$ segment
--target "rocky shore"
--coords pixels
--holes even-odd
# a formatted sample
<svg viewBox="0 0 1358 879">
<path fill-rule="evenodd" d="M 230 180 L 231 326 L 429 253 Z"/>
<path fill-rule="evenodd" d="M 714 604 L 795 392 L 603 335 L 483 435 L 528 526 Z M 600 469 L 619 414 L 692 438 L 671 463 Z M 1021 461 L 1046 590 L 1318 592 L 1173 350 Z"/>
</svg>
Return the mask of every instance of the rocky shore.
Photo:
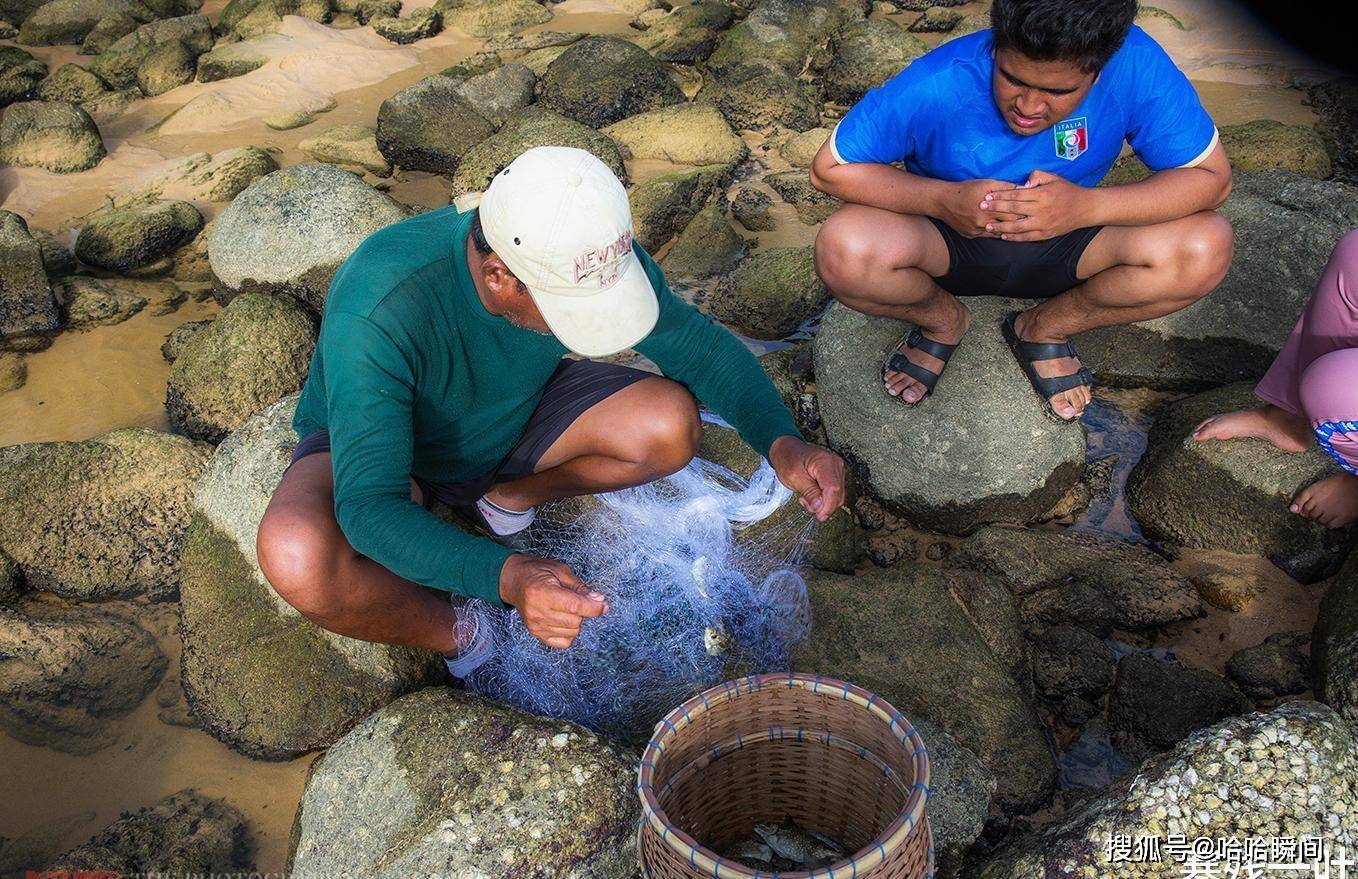
<svg viewBox="0 0 1358 879">
<path fill-rule="evenodd" d="M 684 295 L 749 340 L 804 431 L 851 462 L 854 501 L 810 537 L 812 635 L 793 653 L 792 668 L 843 678 L 880 693 L 920 726 L 935 769 L 930 805 L 941 876 L 1167 875 L 1101 861 L 1109 835 L 1322 836 L 1351 845 L 1358 794 L 1358 533 L 1321 528 L 1286 511 L 1295 490 L 1335 470 L 1319 451 L 1288 456 L 1255 439 L 1203 446 L 1186 435 L 1203 415 L 1241 406 L 1291 328 L 1336 240 L 1358 224 L 1358 147 L 1353 82 L 1295 75 L 1310 103 L 1260 119 L 1223 105 L 1222 138 L 1236 164 L 1234 192 L 1221 210 L 1236 229 L 1236 260 L 1219 290 L 1177 315 L 1076 339 L 1110 399 L 1146 398 L 1145 454 L 1119 461 L 1099 451 L 1107 428 L 1048 422 L 998 332 L 1008 301 L 977 300 L 973 329 L 931 398 L 909 411 L 881 393 L 879 364 L 909 327 L 833 305 L 815 273 L 810 242 L 837 202 L 810 187 L 806 167 L 848 105 L 941 40 L 987 26 L 987 3 L 907 0 L 599 0 L 229 0 L 0 0 L 0 418 L 27 413 L 0 454 L 0 728 L 13 743 L 87 761 L 138 750 L 165 730 L 205 740 L 245 769 L 294 766 L 300 796 L 252 801 L 178 785 L 95 815 L 72 782 L 63 820 L 0 808 L 0 877 L 35 869 L 197 872 L 251 869 L 499 877 L 635 877 L 637 752 L 571 723 L 526 714 L 455 689 L 434 653 L 351 640 L 314 626 L 274 592 L 259 569 L 254 532 L 297 440 L 290 426 L 333 273 L 367 234 L 478 189 L 526 147 L 561 144 L 590 150 L 627 182 L 638 238 Z M 54 385 L 77 383 L 53 356 L 121 331 L 151 326 L 136 337 L 157 416 L 143 423 L 92 389 L 40 410 Z M 733 432 L 708 425 L 700 454 L 748 474 L 758 461 Z M 38 420 L 95 409 L 109 428 L 36 443 Z M 1211 26 L 1198 5 L 1197 17 L 1143 7 L 1142 25 L 1156 35 Z M 1096 502 L 1125 506 L 1138 535 L 1092 525 L 1086 511 Z M 297 73 L 336 54 L 349 60 L 345 88 Z M 1291 606 L 1246 573 L 1257 563 L 1289 586 Z M 23 786 L 54 784 L 14 762 Z M 1113 171 L 1117 180 L 1146 173 L 1131 158 Z M 1104 776 L 1075 771 L 1093 754 Z M 791 503 L 768 527 L 802 515 Z"/>
</svg>

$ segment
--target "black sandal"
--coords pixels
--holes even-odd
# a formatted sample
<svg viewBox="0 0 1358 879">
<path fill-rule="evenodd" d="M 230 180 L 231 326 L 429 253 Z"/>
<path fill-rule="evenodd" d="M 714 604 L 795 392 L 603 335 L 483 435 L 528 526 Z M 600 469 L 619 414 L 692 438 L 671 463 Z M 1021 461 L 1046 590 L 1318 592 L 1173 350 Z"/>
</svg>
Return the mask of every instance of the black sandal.
<svg viewBox="0 0 1358 879">
<path fill-rule="evenodd" d="M 960 343 L 950 345 L 926 338 L 917 326 L 911 330 L 893 349 L 892 353 L 882 367 L 882 379 L 885 384 L 887 371 L 903 373 L 910 376 L 925 387 L 925 394 L 913 403 L 907 402 L 899 395 L 890 395 L 903 405 L 913 407 L 931 394 L 936 383 L 941 375 L 912 362 L 899 349 L 903 343 L 908 349 L 918 349 L 942 361 L 945 365 Z"/>
<path fill-rule="evenodd" d="M 1079 416 L 1069 419 L 1063 418 L 1056 413 L 1051 404 L 1051 396 L 1082 386 L 1093 387 L 1094 379 L 1091 371 L 1083 365 L 1074 373 L 1060 376 L 1044 377 L 1038 374 L 1034 365 L 1035 361 L 1056 359 L 1066 357 L 1079 359 L 1072 342 L 1058 343 L 1040 343 L 1024 341 L 1019 337 L 1015 324 L 1016 317 L 1022 312 L 1012 311 L 1005 316 L 1001 325 L 1002 333 L 1012 353 L 1023 370 L 1040 402 L 1044 414 L 1048 419 L 1061 424 L 1069 424 L 1079 420 Z"/>
</svg>

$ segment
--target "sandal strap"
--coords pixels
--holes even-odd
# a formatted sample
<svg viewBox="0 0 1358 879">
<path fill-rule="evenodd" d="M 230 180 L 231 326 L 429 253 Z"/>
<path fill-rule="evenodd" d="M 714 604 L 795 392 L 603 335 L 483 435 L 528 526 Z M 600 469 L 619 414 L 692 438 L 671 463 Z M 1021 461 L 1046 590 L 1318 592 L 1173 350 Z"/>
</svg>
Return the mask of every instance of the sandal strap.
<svg viewBox="0 0 1358 879">
<path fill-rule="evenodd" d="M 1093 375 L 1087 367 L 1082 367 L 1074 373 L 1066 375 L 1050 377 L 1042 377 L 1034 374 L 1030 376 L 1033 383 L 1045 397 L 1049 398 L 1059 393 L 1083 386 L 1093 387 Z"/>
<path fill-rule="evenodd" d="M 950 345 L 925 337 L 920 329 L 916 326 L 908 335 L 905 342 L 907 347 L 920 350 L 946 363 L 958 345 L 954 344 Z"/>
<path fill-rule="evenodd" d="M 1025 341 L 1020 338 L 1018 345 L 1020 352 L 1024 358 L 1030 361 L 1058 359 L 1065 357 L 1074 358 L 1078 357 L 1072 343 L 1068 341 L 1063 343 L 1042 343 Z"/>
<path fill-rule="evenodd" d="M 897 351 L 892 355 L 887 364 L 888 370 L 908 375 L 926 387 L 926 391 L 932 389 L 941 375 L 908 360 L 906 356 Z"/>
</svg>

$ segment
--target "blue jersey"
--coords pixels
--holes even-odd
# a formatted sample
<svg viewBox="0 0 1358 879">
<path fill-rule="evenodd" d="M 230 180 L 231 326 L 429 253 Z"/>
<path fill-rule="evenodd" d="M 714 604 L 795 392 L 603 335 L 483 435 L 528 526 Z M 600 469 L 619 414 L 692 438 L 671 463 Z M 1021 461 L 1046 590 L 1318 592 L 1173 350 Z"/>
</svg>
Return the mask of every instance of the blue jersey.
<svg viewBox="0 0 1358 879">
<path fill-rule="evenodd" d="M 1217 130 L 1190 83 L 1157 42 L 1135 25 L 1085 97 L 1069 116 L 1047 129 L 1026 137 L 1012 131 L 992 97 L 993 37 L 987 29 L 942 44 L 863 97 L 838 124 L 831 138 L 831 148 L 838 162 L 903 163 L 911 173 L 941 180 L 999 179 L 1021 185 L 1033 170 L 1041 169 L 1081 185 L 1094 186 L 1106 175 L 1127 141 L 1152 171 L 1200 163 L 1217 143 Z"/>
</svg>

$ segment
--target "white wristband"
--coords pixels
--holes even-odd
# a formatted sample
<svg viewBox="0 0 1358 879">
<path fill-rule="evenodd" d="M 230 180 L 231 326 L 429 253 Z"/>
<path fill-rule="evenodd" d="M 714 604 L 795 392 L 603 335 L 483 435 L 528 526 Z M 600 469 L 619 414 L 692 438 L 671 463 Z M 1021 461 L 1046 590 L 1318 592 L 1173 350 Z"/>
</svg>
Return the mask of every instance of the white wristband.
<svg viewBox="0 0 1358 879">
<path fill-rule="evenodd" d="M 461 627 L 469 617 L 473 628 L 468 645 L 455 657 L 445 657 L 445 661 L 450 674 L 463 680 L 490 659 L 495 654 L 495 643 L 493 626 L 489 618 L 481 608 L 469 603 L 456 608 L 460 619 L 454 629 Z"/>
</svg>

